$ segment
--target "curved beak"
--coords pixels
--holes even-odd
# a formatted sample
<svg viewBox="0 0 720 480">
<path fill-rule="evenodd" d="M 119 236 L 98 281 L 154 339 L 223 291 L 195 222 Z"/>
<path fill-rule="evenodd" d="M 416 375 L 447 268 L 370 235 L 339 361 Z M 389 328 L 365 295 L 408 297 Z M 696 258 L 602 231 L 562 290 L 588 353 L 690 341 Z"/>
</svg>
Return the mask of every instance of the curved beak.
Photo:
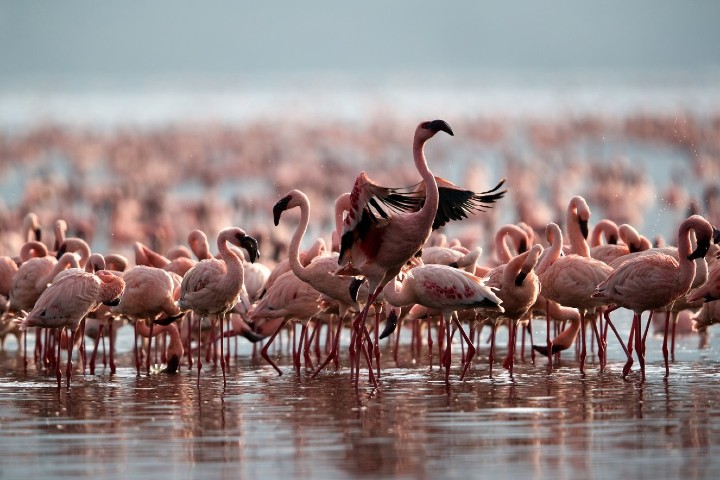
<svg viewBox="0 0 720 480">
<path fill-rule="evenodd" d="M 589 232 L 588 224 L 588 220 L 581 220 L 583 219 L 579 220 L 580 227 L 583 237 L 587 240 Z"/>
<path fill-rule="evenodd" d="M 240 243 L 243 248 L 249 253 L 251 263 L 254 263 L 260 256 L 257 240 L 253 236 L 246 235 L 240 239 Z"/>
<path fill-rule="evenodd" d="M 698 241 L 698 245 L 695 251 L 690 254 L 687 258 L 690 260 L 693 260 L 705 257 L 705 256 L 709 250 L 711 243 L 710 238 L 705 238 L 707 239 L 702 239 Z"/>
<path fill-rule="evenodd" d="M 279 222 L 282 212 L 286 210 L 289 202 L 292 197 L 288 195 L 280 200 L 274 205 L 273 210 L 273 215 L 275 227 L 279 224 Z"/>
<path fill-rule="evenodd" d="M 398 318 L 395 309 L 391 309 L 389 314 L 388 314 L 385 327 L 382 333 L 380 334 L 379 339 L 384 339 L 395 331 L 397 324 Z"/>
<path fill-rule="evenodd" d="M 442 131 L 447 133 L 452 136 L 455 136 L 451 128 L 448 123 L 443 120 L 439 120 L 430 121 L 427 128 L 435 132 Z"/>
</svg>

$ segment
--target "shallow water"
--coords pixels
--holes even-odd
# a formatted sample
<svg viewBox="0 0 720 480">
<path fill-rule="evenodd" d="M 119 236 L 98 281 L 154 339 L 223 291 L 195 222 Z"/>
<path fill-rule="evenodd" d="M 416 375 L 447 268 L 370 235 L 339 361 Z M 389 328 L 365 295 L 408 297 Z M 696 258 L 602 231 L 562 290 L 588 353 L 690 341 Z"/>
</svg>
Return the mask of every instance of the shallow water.
<svg viewBox="0 0 720 480">
<path fill-rule="evenodd" d="M 608 370 L 600 374 L 595 356 L 590 355 L 586 376 L 581 378 L 573 352 L 565 352 L 558 367 L 549 374 L 544 357 L 534 364 L 518 360 L 513 378 L 496 363 L 492 380 L 488 375 L 486 346 L 465 382 L 458 381 L 459 347 L 454 345 L 454 366 L 449 387 L 436 367 L 430 372 L 423 356 L 412 360 L 408 344 L 401 345 L 401 359 L 396 365 L 388 344 L 383 352 L 384 367 L 378 390 L 370 389 L 363 374 L 357 393 L 350 381 L 346 358 L 338 371 L 331 369 L 314 379 L 293 373 L 287 353 L 279 357 L 283 376 L 253 357 L 246 341 L 229 368 L 227 386 L 223 388 L 220 370 L 206 364 L 198 391 L 196 373 L 185 365 L 178 374 L 136 374 L 128 349 L 121 354 L 115 376 L 100 365 L 94 376 L 76 371 L 71 388 L 57 389 L 54 377 L 32 367 L 24 375 L 20 356 L 14 351 L 0 352 L 0 478 L 219 478 L 475 478 L 487 473 L 499 478 L 715 478 L 720 461 L 720 368 L 717 339 L 710 338 L 710 348 L 699 351 L 697 334 L 680 338 L 669 381 L 664 380 L 659 337 L 648 338 L 647 382 L 641 383 L 636 364 L 627 380 L 621 379 L 622 353 L 611 339 Z M 121 329 L 120 350 L 127 346 L 133 334 Z"/>
</svg>

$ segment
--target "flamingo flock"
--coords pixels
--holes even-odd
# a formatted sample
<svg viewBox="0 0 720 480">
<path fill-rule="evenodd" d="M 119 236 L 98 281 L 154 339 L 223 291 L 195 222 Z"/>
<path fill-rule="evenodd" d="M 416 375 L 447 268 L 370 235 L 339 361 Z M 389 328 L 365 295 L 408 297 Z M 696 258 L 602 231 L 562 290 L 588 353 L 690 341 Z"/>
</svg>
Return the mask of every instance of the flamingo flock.
<svg viewBox="0 0 720 480">
<path fill-rule="evenodd" d="M 54 372 L 61 387 L 60 356 L 66 350 L 66 386 L 70 389 L 74 347 L 78 344 L 85 374 L 85 336 L 95 341 L 89 368 L 93 374 L 98 345 L 109 343 L 111 375 L 116 372 L 114 346 L 118 327 L 133 325 L 135 370 L 141 376 L 142 359 L 149 374 L 153 360 L 152 342 L 162 345 L 161 362 L 169 374 L 195 367 L 198 389 L 204 363 L 219 364 L 226 383 L 231 337 L 239 335 L 259 346 L 262 356 L 280 375 L 284 373 L 273 357 L 282 350 L 269 348 L 287 330 L 292 339 L 294 374 L 316 378 L 333 362 L 338 369 L 345 336 L 348 348 L 350 376 L 357 389 L 365 368 L 369 386 L 378 387 L 381 376 L 382 341 L 393 335 L 395 360 L 403 333 L 410 335 L 410 348 L 417 352 L 426 344 L 429 369 L 433 369 L 433 333 L 437 343 L 437 357 L 447 383 L 451 383 L 453 346 L 462 352 L 457 374 L 462 381 L 477 364 L 484 327 L 490 328 L 488 374 L 493 375 L 496 329 L 505 325 L 510 333 L 504 367 L 512 376 L 519 331 L 522 335 L 521 360 L 525 356 L 525 332 L 529 332 L 533 363 L 536 352 L 548 356 L 547 368 L 579 338 L 579 374 L 586 375 L 588 326 L 597 345 L 599 370 L 606 370 L 609 328 L 627 356 L 621 375 L 628 376 L 637 357 L 641 378 L 645 380 L 645 342 L 650 320 L 643 329 L 642 314 L 666 315 L 663 348 L 666 376 L 670 376 L 668 340 L 673 342 L 678 312 L 691 309 L 698 331 L 718 322 L 720 291 L 719 232 L 703 215 L 689 215 L 677 229 L 677 247 L 655 247 L 630 222 L 619 225 L 609 218 L 598 220 L 590 236 L 591 211 L 588 200 L 575 194 L 568 200 L 564 230 L 552 220 L 538 226 L 522 222 L 500 226 L 494 235 L 496 258 L 485 258 L 480 246 L 455 239 L 449 242 L 441 230 L 446 224 L 485 215 L 490 207 L 504 208 L 504 178 L 488 191 L 476 192 L 437 176 L 425 154 L 425 144 L 440 132 L 454 137 L 453 129 L 443 119 L 418 123 L 412 142 L 413 164 L 421 180 L 410 186 L 385 187 L 362 171 L 344 194 L 326 207 L 335 225 L 313 225 L 313 230 L 324 230 L 332 239 L 329 250 L 323 237 L 309 238 L 311 201 L 308 195 L 295 187 L 281 197 L 267 216 L 277 227 L 295 221 L 290 212 L 296 208 L 300 215 L 290 242 L 274 244 L 274 252 L 259 252 L 265 245 L 239 227 L 223 228 L 216 238 L 217 256 L 211 255 L 207 235 L 196 227 L 189 232 L 186 245 L 176 245 L 161 253 L 138 241 L 133 243 L 134 267 L 122 254 L 92 252 L 89 244 L 78 237 L 66 237 L 67 221 L 57 220 L 52 252 L 42 240 L 38 215 L 26 214 L 21 235 L 24 241 L 16 256 L 0 257 L 0 297 L 4 302 L 1 335 L 16 335 L 28 367 L 27 335 L 35 333 L 34 362 L 38 369 Z M 634 313 L 629 338 L 623 338 L 610 315 L 621 307 Z M 544 345 L 533 342 L 533 319 L 545 318 L 546 329 Z M 316 240 L 308 250 L 301 250 L 307 240 Z M 302 326 L 296 339 L 296 322 Z"/>
</svg>

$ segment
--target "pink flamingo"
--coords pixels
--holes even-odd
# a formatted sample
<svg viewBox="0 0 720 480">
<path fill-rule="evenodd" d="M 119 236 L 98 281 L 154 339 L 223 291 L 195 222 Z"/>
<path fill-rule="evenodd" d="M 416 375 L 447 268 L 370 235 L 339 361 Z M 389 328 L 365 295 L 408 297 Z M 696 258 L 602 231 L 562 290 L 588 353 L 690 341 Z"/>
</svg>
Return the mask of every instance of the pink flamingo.
<svg viewBox="0 0 720 480">
<path fill-rule="evenodd" d="M 224 316 L 237 304 L 243 284 L 244 271 L 240 258 L 228 247 L 228 243 L 244 248 L 248 251 L 252 263 L 258 258 L 257 241 L 239 228 L 233 227 L 221 231 L 217 239 L 217 247 L 222 260 L 214 259 L 209 259 L 199 262 L 188 271 L 183 278 L 180 290 L 180 297 L 177 304 L 181 310 L 190 310 L 204 317 L 208 315 L 220 315 L 220 337 L 223 338 L 223 328 Z M 200 385 L 200 372 L 202 367 L 200 355 L 201 330 L 202 320 L 198 325 L 198 389 Z M 223 342 L 221 342 L 221 367 L 223 375 L 223 384 L 226 385 L 225 360 L 223 349 Z"/>
<path fill-rule="evenodd" d="M 518 254 L 523 253 L 528 250 L 531 244 L 526 231 L 520 226 L 512 224 L 507 224 L 498 229 L 495 235 L 494 243 L 495 247 L 495 252 L 500 264 L 506 264 L 513 258 L 513 254 L 508 247 L 507 242 L 508 237 L 512 242 L 514 247 Z"/>
<path fill-rule="evenodd" d="M 708 277 L 705 283 L 691 291 L 688 298 L 689 302 L 695 302 L 703 298 L 705 302 L 712 302 L 710 301 L 720 300 L 720 261 L 716 260 L 709 268 L 708 273 Z"/>
<path fill-rule="evenodd" d="M 443 120 L 421 122 L 416 128 L 413 144 L 413 154 L 415 166 L 423 181 L 416 191 L 411 194 L 404 193 L 399 189 L 385 188 L 375 183 L 363 171 L 357 178 L 351 194 L 351 207 L 345 220 L 339 259 L 340 269 L 335 273 L 340 275 L 363 276 L 368 282 L 370 295 L 367 303 L 354 324 L 357 339 L 365 351 L 365 345 L 362 341 L 360 326 L 364 326 L 370 305 L 374 303 L 384 286 L 398 274 L 408 260 L 416 254 L 426 242 L 432 230 L 443 225 L 449 220 L 465 218 L 470 210 L 479 209 L 499 199 L 505 192 L 496 192 L 502 182 L 492 190 L 481 195 L 458 188 L 446 181 L 439 179 L 451 197 L 440 203 L 439 183 L 428 167 L 424 152 L 424 143 L 441 130 L 453 136 L 450 126 Z M 396 213 L 391 216 L 379 205 L 378 200 Z"/>
<path fill-rule="evenodd" d="M 292 208 L 299 208 L 301 217 L 298 225 L 290 243 L 288 260 L 293 273 L 303 281 L 308 283 L 317 291 L 340 303 L 339 317 L 341 322 L 344 317 L 348 309 L 359 310 L 356 300 L 357 292 L 350 292 L 355 280 L 350 277 L 339 277 L 333 274 L 337 267 L 339 254 L 334 252 L 321 254 L 312 259 L 310 263 L 303 265 L 300 260 L 299 247 L 309 224 L 310 208 L 309 200 L 305 194 L 298 190 L 292 190 L 274 205 L 273 212 L 275 225 L 278 225 L 283 212 Z M 337 347 L 334 342 L 328 361 L 337 354 Z M 336 336 L 338 338 L 342 327 L 342 323 L 339 324 Z M 301 340 L 306 334 L 304 323 Z M 363 292 L 360 298 L 367 298 L 367 292 Z M 375 353 L 379 363 L 379 348 Z"/>
<path fill-rule="evenodd" d="M 597 285 L 606 279 L 613 269 L 606 264 L 589 256 L 589 248 L 583 235 L 589 216 L 589 210 L 582 197 L 574 197 L 568 210 L 568 229 L 572 248 L 575 253 L 561 257 L 562 234 L 559 227 L 554 222 L 547 226 L 548 238 L 553 240 L 547 260 L 547 265 L 540 275 L 543 296 L 564 306 L 578 309 L 580 321 L 584 321 L 586 311 L 595 309 L 608 303 L 603 298 L 592 297 Z M 585 326 L 581 324 L 580 332 L 582 337 L 580 360 L 580 371 L 584 376 L 584 366 L 586 355 Z M 560 350 L 560 346 L 554 346 L 554 341 L 546 351 L 538 346 L 534 349 L 544 354 L 550 355 Z M 602 365 L 603 356 L 602 341 L 594 321 L 592 326 L 595 331 Z"/>
<path fill-rule="evenodd" d="M 175 296 L 176 284 L 171 273 L 159 268 L 141 265 L 137 265 L 122 273 L 122 277 L 125 283 L 125 291 L 118 304 L 110 309 L 112 314 L 130 319 L 136 324 L 143 320 L 151 321 L 163 315 L 173 318 L 180 316 L 182 312 L 175 303 Z M 134 349 L 137 373 L 140 374 L 140 364 L 136 346 L 137 342 L 136 338 Z M 112 340 L 111 342 L 111 372 L 116 371 L 112 355 Z M 137 326 L 135 326 L 135 333 L 137 338 Z"/>
<path fill-rule="evenodd" d="M 467 335 L 459 322 L 456 311 L 465 309 L 480 308 L 502 312 L 503 308 L 500 298 L 486 285 L 484 280 L 471 274 L 446 265 L 434 264 L 427 264 L 410 269 L 406 274 L 398 291 L 397 286 L 398 282 L 387 283 L 382 290 L 385 298 L 392 306 L 401 307 L 417 304 L 442 312 L 445 324 L 446 338 L 446 348 L 443 358 L 446 382 L 449 382 L 449 375 L 451 363 L 451 325 L 453 321 L 459 329 L 463 338 L 468 345 L 468 355 L 471 359 L 475 350 L 472 342 Z"/>
<path fill-rule="evenodd" d="M 628 224 L 622 224 L 617 230 L 618 237 L 623 243 L 609 243 L 602 245 L 598 245 L 591 248 L 590 253 L 591 257 L 609 264 L 612 264 L 616 259 L 632 253 L 639 252 L 646 250 L 651 246 L 649 240 L 639 234 L 635 228 Z"/>
<path fill-rule="evenodd" d="M 176 323 L 171 323 L 167 325 L 156 325 L 153 329 L 144 322 L 139 322 L 137 328 L 138 334 L 146 338 L 151 336 L 156 336 L 162 333 L 168 333 L 170 338 L 166 348 L 166 367 L 161 371 L 164 373 L 176 373 L 184 355 L 184 350 L 180 333 Z M 148 355 L 150 354 L 148 350 Z"/>
<path fill-rule="evenodd" d="M 40 296 L 31 312 L 23 319 L 19 321 L 21 330 L 33 327 L 69 329 L 68 358 L 66 372 L 67 389 L 69 388 L 72 372 L 72 363 L 73 337 L 82 319 L 101 304 L 114 302 L 122 295 L 124 287 L 123 279 L 109 272 L 102 270 L 94 274 L 83 271 L 77 270 L 52 283 Z M 61 385 L 61 376 L 59 364 L 60 356 L 60 342 L 58 338 L 58 357 L 56 365 L 56 373 L 59 388 Z"/>
<path fill-rule="evenodd" d="M 517 324 L 525 319 L 530 309 L 536 302 L 540 289 L 540 282 L 534 270 L 543 249 L 541 245 L 537 244 L 530 249 L 512 258 L 508 263 L 499 266 L 490 271 L 486 278 L 488 287 L 495 289 L 496 296 L 502 301 L 503 311 L 495 311 L 489 310 L 485 312 L 486 316 L 496 322 L 501 319 L 509 319 L 509 346 L 505 365 L 512 376 L 514 359 L 514 349 L 516 342 Z M 494 346 L 495 328 L 492 327 L 490 362 L 490 375 L 492 375 L 492 368 L 494 356 Z M 469 367 L 469 358 L 465 368 Z"/>
<path fill-rule="evenodd" d="M 678 231 L 678 249 L 679 261 L 672 256 L 658 251 L 650 251 L 626 261 L 619 266 L 598 286 L 594 297 L 603 299 L 607 302 L 634 311 L 633 326 L 635 334 L 635 345 L 643 380 L 645 379 L 644 351 L 641 336 L 641 316 L 644 311 L 663 308 L 687 293 L 690 289 L 696 272 L 695 259 L 704 257 L 709 248 L 713 233 L 713 227 L 702 216 L 694 215 L 682 222 Z M 690 231 L 695 232 L 698 246 L 693 252 L 690 241 Z M 633 359 L 628 355 L 628 369 Z"/>
<path fill-rule="evenodd" d="M 280 275 L 277 279 L 250 311 L 250 319 L 254 322 L 256 332 L 266 335 L 272 333 L 270 337 L 261 350 L 262 357 L 282 376 L 282 372 L 269 356 L 268 349 L 287 322 L 294 319 L 300 321 L 303 326 L 303 332 L 307 331 L 307 323 L 321 311 L 319 300 L 320 293 L 308 283 L 302 280 L 291 271 L 290 271 Z M 293 363 L 299 374 L 300 369 L 299 356 L 294 353 Z M 304 339 L 301 334 L 300 349 L 304 347 Z M 305 349 L 306 355 L 310 354 Z M 308 362 L 308 356 L 304 359 Z"/>
</svg>

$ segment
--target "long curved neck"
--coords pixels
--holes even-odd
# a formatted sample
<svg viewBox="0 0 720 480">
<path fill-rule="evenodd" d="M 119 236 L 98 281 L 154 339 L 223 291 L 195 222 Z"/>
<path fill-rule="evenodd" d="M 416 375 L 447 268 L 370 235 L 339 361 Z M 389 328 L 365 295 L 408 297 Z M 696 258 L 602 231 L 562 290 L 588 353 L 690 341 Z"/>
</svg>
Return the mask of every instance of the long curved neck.
<svg viewBox="0 0 720 480">
<path fill-rule="evenodd" d="M 293 235 L 289 248 L 289 255 L 288 257 L 291 269 L 295 274 L 299 278 L 305 281 L 307 277 L 305 268 L 301 262 L 299 253 L 300 245 L 309 224 L 309 202 L 306 198 L 300 197 L 300 204 L 299 206 L 301 214 L 299 223 Z"/>
<path fill-rule="evenodd" d="M 22 263 L 34 257 L 42 257 L 47 256 L 48 252 L 47 247 L 43 243 L 35 241 L 27 241 L 22 247 L 19 256 Z"/>
<path fill-rule="evenodd" d="M 568 206 L 567 217 L 567 226 L 568 238 L 570 242 L 572 253 L 585 257 L 590 257 L 590 250 L 586 240 L 580 228 L 580 216 L 577 210 L 581 207 L 581 203 L 575 197 Z"/>
<path fill-rule="evenodd" d="M 602 244 L 602 238 L 605 238 L 606 243 L 611 244 L 616 244 L 619 232 L 617 224 L 611 220 L 607 219 L 601 219 L 596 225 L 592 232 L 588 243 L 591 248 Z"/>
<path fill-rule="evenodd" d="M 396 279 L 393 281 L 387 283 L 383 289 L 383 294 L 388 303 L 396 307 L 402 307 L 417 303 L 417 300 L 413 294 L 408 282 L 413 280 L 407 279 L 401 283 Z M 396 289 L 399 282 L 400 284 L 400 290 Z"/>
<path fill-rule="evenodd" d="M 692 252 L 692 245 L 690 235 L 692 227 L 688 222 L 684 222 L 681 227 L 678 233 L 678 253 L 680 269 L 679 272 L 679 284 L 683 286 L 687 285 L 687 291 L 692 284 L 695 277 L 697 267 L 695 261 L 687 258 Z"/>
<path fill-rule="evenodd" d="M 519 249 L 524 240 L 527 245 L 527 235 L 521 228 L 515 225 L 509 224 L 499 229 L 495 237 L 495 244 L 496 254 L 499 260 L 503 264 L 507 263 L 514 257 L 507 244 L 506 239 L 508 235 L 512 239 L 515 246 Z"/>
<path fill-rule="evenodd" d="M 547 226 L 547 238 L 550 243 L 550 247 L 545 250 L 543 257 L 540 263 L 536 268 L 536 273 L 541 274 L 561 256 L 563 241 L 561 230 L 557 224 L 552 223 Z"/>
<path fill-rule="evenodd" d="M 221 281 L 222 283 L 232 282 L 242 286 L 244 278 L 244 272 L 241 261 L 239 256 L 230 249 L 227 244 L 228 240 L 227 235 L 222 231 L 217 240 L 217 245 L 219 254 L 223 261 L 225 262 L 227 270 Z"/>
<path fill-rule="evenodd" d="M 89 245 L 83 240 L 79 238 L 67 238 L 63 244 L 66 246 L 67 251 L 79 253 L 80 257 L 79 263 L 81 268 L 85 266 L 91 254 Z"/>
<path fill-rule="evenodd" d="M 45 286 L 53 281 L 53 280 L 58 273 L 66 269 L 71 268 L 79 268 L 79 265 L 77 257 L 74 253 L 64 253 L 61 257 L 55 264 L 50 272 L 45 276 L 39 279 L 37 283 L 38 286 Z"/>
<path fill-rule="evenodd" d="M 416 136 L 413 143 L 413 155 L 416 168 L 421 176 L 425 183 L 426 193 L 425 201 L 421 209 L 415 214 L 430 222 L 427 224 L 432 225 L 438 209 L 439 201 L 438 185 L 434 176 L 428 167 L 424 152 L 424 146 L 426 139 Z"/>
</svg>

